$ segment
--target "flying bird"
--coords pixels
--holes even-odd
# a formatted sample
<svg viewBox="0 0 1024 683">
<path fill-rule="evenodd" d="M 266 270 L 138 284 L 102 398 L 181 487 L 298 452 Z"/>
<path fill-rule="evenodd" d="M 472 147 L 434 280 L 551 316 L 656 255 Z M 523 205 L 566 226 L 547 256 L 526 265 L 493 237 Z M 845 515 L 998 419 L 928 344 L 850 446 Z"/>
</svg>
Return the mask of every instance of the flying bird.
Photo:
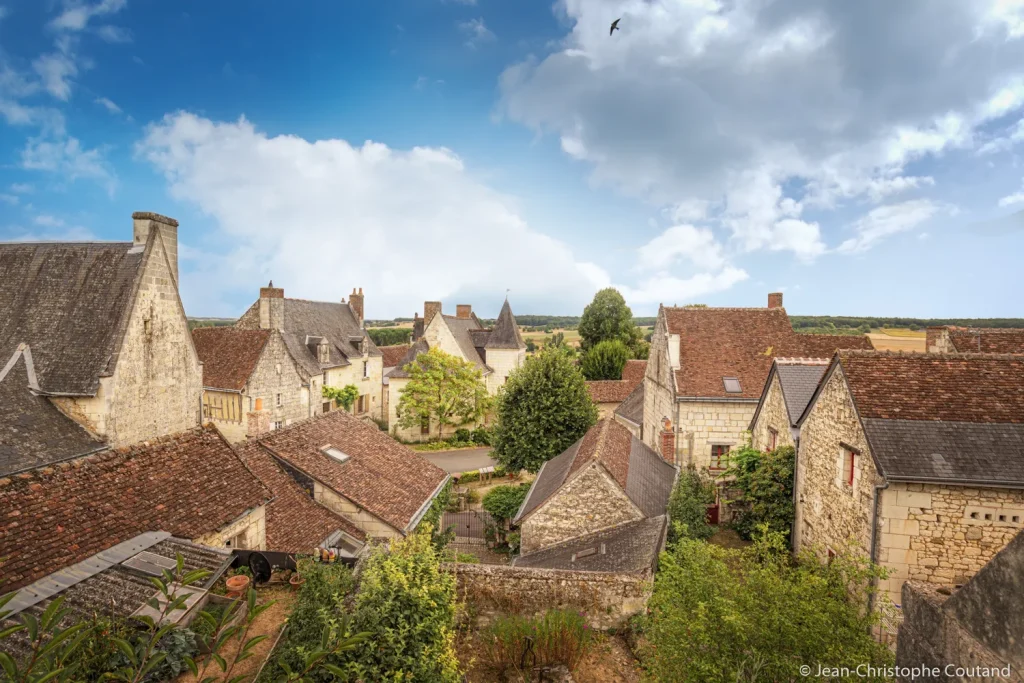
<svg viewBox="0 0 1024 683">
<path fill-rule="evenodd" d="M 621 19 L 622 18 L 618 18 L 612 22 L 610 28 L 609 35 L 611 36 L 614 32 L 616 30 L 620 30 L 618 25 Z"/>
</svg>

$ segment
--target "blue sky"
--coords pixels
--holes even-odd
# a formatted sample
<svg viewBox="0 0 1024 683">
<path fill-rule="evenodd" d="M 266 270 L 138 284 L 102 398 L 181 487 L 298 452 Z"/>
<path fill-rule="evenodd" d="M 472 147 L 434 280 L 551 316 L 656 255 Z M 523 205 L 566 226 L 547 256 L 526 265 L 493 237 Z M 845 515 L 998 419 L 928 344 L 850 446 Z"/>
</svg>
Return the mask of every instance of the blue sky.
<svg viewBox="0 0 1024 683">
<path fill-rule="evenodd" d="M 239 315 L 271 277 L 290 296 L 333 300 L 363 286 L 368 317 L 411 315 L 427 299 L 472 303 L 483 315 L 494 315 L 506 292 L 519 313 L 578 314 L 598 287 L 617 285 L 638 315 L 655 313 L 658 304 L 763 305 L 768 291 L 782 290 L 793 314 L 1024 317 L 1020 261 L 1024 241 L 1024 4 L 1017 0 L 831 3 L 733 0 L 517 0 L 390 0 L 378 2 L 159 2 L 139 0 L 0 0 L 0 239 L 128 239 L 132 210 L 158 211 L 181 220 L 181 291 L 190 315 Z M 608 37 L 608 24 L 619 16 L 621 31 Z"/>
</svg>

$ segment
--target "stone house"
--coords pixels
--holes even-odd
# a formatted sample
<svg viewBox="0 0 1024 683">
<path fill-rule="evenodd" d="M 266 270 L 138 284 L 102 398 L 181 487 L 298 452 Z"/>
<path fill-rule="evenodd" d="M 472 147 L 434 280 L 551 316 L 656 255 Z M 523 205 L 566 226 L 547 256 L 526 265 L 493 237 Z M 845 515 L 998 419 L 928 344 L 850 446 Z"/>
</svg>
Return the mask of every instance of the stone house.
<svg viewBox="0 0 1024 683">
<path fill-rule="evenodd" d="M 16 590 L 141 534 L 160 531 L 203 546 L 235 548 L 266 549 L 265 508 L 272 494 L 244 464 L 214 427 L 206 426 L 129 447 L 106 450 L 69 461 L 38 468 L 0 480 L 0 548 L 0 573 L 4 578 L 4 591 Z"/>
<path fill-rule="evenodd" d="M 621 379 L 617 380 L 595 380 L 586 382 L 587 389 L 591 398 L 598 406 L 600 418 L 611 417 L 619 406 L 633 391 L 639 384 L 643 383 L 647 362 L 646 360 L 628 360 L 622 370 Z"/>
<path fill-rule="evenodd" d="M 178 291 L 177 221 L 155 213 L 133 213 L 133 240 L 124 242 L 42 243 L 0 243 L 0 367 L 25 359 L 29 380 L 20 389 L 43 398 L 104 443 L 118 447 L 194 428 L 201 422 L 202 373 Z M 56 460 L 65 456 L 65 448 L 55 450 Z M 12 428 L 4 423 L 0 431 Z"/>
<path fill-rule="evenodd" d="M 645 378 L 643 425 L 644 442 L 661 451 L 667 451 L 673 463 L 709 469 L 712 473 L 726 469 L 729 451 L 743 442 L 775 357 L 829 358 L 839 348 L 873 348 L 867 336 L 798 334 L 793 329 L 782 303 L 782 293 L 768 294 L 768 308 L 660 307 L 653 333 Z"/>
<path fill-rule="evenodd" d="M 398 443 L 375 425 L 342 411 L 334 411 L 271 432 L 247 443 L 242 451 L 244 458 L 260 452 L 270 455 L 277 465 L 295 481 L 310 499 L 350 522 L 363 535 L 374 538 L 393 538 L 403 536 L 414 530 L 437 496 L 450 479 L 447 473 L 429 462 L 414 451 Z"/>
<path fill-rule="evenodd" d="M 1024 356 L 985 354 L 946 354 L 840 351 L 835 355 L 800 421 L 800 443 L 797 457 L 795 547 L 813 547 L 823 554 L 836 551 L 850 542 L 891 572 L 880 588 L 899 604 L 902 584 L 909 578 L 952 587 L 966 582 L 1024 527 Z"/>
<path fill-rule="evenodd" d="M 645 397 L 645 381 L 640 381 L 632 391 L 616 408 L 613 412 L 613 418 L 628 429 L 632 435 L 641 441 L 644 441 L 643 424 L 643 416 Z"/>
<path fill-rule="evenodd" d="M 272 281 L 269 286 L 260 289 L 260 298 L 240 317 L 235 326 L 241 330 L 275 330 L 283 342 L 283 348 L 273 345 L 269 351 L 273 362 L 263 367 L 276 373 L 277 363 L 286 366 L 289 362 L 284 352 L 294 360 L 303 379 L 303 385 L 293 389 L 290 396 L 281 395 L 282 404 L 291 404 L 283 413 L 301 414 L 301 405 L 308 405 L 312 413 L 333 411 L 336 407 L 333 402 L 323 397 L 322 387 L 341 388 L 351 385 L 358 387 L 359 395 L 351 411 L 358 416 L 379 420 L 383 417 L 380 392 L 383 370 L 381 354 L 364 329 L 364 296 L 361 289 L 353 291 L 347 304 L 343 299 L 340 303 L 284 298 L 284 289 L 273 287 Z M 256 396 L 251 395 L 244 412 L 256 412 Z"/>
<path fill-rule="evenodd" d="M 383 367 L 382 376 L 381 398 L 382 404 L 382 414 L 386 416 L 390 415 L 389 376 L 392 370 L 398 367 L 402 360 L 411 349 L 412 344 L 398 344 L 400 345 L 379 346 L 378 348 L 382 354 L 382 363 Z"/>
<path fill-rule="evenodd" d="M 798 446 L 800 430 L 798 423 L 830 363 L 830 359 L 786 358 L 776 358 L 773 363 L 761 397 L 749 426 L 752 446 L 757 449 L 766 452 L 785 446 Z"/>
<path fill-rule="evenodd" d="M 1024 329 L 1002 328 L 970 328 L 951 326 L 935 326 L 926 329 L 926 351 L 932 353 L 1001 353 L 1020 354 L 1024 353 Z"/>
<path fill-rule="evenodd" d="M 543 464 L 514 520 L 521 530 L 521 554 L 514 566 L 611 571 L 642 571 L 650 568 L 662 548 L 667 527 L 666 509 L 678 470 L 631 434 L 627 428 L 612 419 L 602 419 L 565 452 Z"/>
<path fill-rule="evenodd" d="M 391 433 L 406 441 L 418 441 L 427 440 L 438 433 L 438 426 L 434 420 L 425 421 L 418 427 L 398 428 L 398 408 L 402 391 L 409 382 L 407 367 L 420 354 L 432 348 L 436 348 L 475 365 L 481 372 L 489 395 L 494 396 L 505 382 L 509 374 L 525 362 L 526 347 L 507 299 L 492 328 L 485 328 L 469 305 L 459 304 L 455 316 L 443 315 L 441 302 L 424 302 L 424 318 L 416 317 L 414 321 L 413 343 L 397 367 L 388 374 L 388 422 Z"/>
</svg>

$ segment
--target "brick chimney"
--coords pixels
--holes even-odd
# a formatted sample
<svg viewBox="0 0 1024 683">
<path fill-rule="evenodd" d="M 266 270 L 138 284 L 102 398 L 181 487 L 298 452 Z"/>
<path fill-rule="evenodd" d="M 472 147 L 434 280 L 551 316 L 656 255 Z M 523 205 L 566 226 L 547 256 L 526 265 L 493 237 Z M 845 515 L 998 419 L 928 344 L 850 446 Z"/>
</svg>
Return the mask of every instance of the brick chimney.
<svg viewBox="0 0 1024 683">
<path fill-rule="evenodd" d="M 138 246 L 144 246 L 154 236 L 159 234 L 167 254 L 175 287 L 178 283 L 178 228 L 179 224 L 177 220 L 156 213 L 146 212 L 134 212 L 132 216 L 133 222 L 133 245 Z"/>
<path fill-rule="evenodd" d="M 783 293 L 779 292 L 774 293 L 768 293 L 768 303 L 767 307 L 770 309 L 783 307 Z"/>
<path fill-rule="evenodd" d="M 442 303 L 438 301 L 426 301 L 424 304 L 424 327 L 430 323 L 435 314 L 442 314 Z"/>
<path fill-rule="evenodd" d="M 660 430 L 659 439 L 660 451 L 664 460 L 669 463 L 675 464 L 675 436 L 670 422 Z"/>
<path fill-rule="evenodd" d="M 364 319 L 364 296 L 361 286 L 357 291 L 355 287 L 350 297 L 350 306 L 355 314 L 359 325 L 362 326 Z"/>
<path fill-rule="evenodd" d="M 458 304 L 456 308 L 456 317 L 460 319 L 467 319 L 471 318 L 472 314 L 472 306 L 467 304 Z"/>
<path fill-rule="evenodd" d="M 259 309 L 261 329 L 284 330 L 284 288 L 275 288 L 271 280 L 269 285 L 260 289 Z"/>
</svg>

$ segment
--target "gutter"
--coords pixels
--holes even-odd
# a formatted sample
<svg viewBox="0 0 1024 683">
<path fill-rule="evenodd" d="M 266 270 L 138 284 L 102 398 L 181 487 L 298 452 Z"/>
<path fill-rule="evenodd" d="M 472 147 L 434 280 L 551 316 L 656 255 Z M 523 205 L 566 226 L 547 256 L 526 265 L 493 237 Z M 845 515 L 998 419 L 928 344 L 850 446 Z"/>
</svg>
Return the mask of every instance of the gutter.
<svg viewBox="0 0 1024 683">
<path fill-rule="evenodd" d="M 872 519 L 869 560 L 872 565 L 877 565 L 878 526 L 879 512 L 881 496 L 881 491 L 888 489 L 890 484 L 887 480 L 883 485 L 874 484 L 873 488 Z M 877 588 L 877 577 L 872 579 L 872 586 L 873 590 L 869 593 L 867 606 L 869 614 L 873 610 Z"/>
<path fill-rule="evenodd" d="M 1024 489 L 1024 482 L 1012 482 L 996 480 L 961 480 L 945 478 L 930 478 L 926 477 L 904 478 L 893 478 L 891 476 L 888 480 L 894 483 L 914 483 L 977 487 L 1001 488 L 1014 489 Z"/>
<path fill-rule="evenodd" d="M 751 403 L 756 404 L 760 402 L 760 398 L 739 398 L 717 397 L 683 396 L 676 396 L 676 402 L 705 402 L 738 403 Z"/>
<path fill-rule="evenodd" d="M 446 473 L 446 476 L 436 488 L 430 497 L 424 503 L 402 531 L 403 535 L 407 534 L 416 527 L 428 510 L 439 493 L 451 479 L 451 475 Z"/>
</svg>

